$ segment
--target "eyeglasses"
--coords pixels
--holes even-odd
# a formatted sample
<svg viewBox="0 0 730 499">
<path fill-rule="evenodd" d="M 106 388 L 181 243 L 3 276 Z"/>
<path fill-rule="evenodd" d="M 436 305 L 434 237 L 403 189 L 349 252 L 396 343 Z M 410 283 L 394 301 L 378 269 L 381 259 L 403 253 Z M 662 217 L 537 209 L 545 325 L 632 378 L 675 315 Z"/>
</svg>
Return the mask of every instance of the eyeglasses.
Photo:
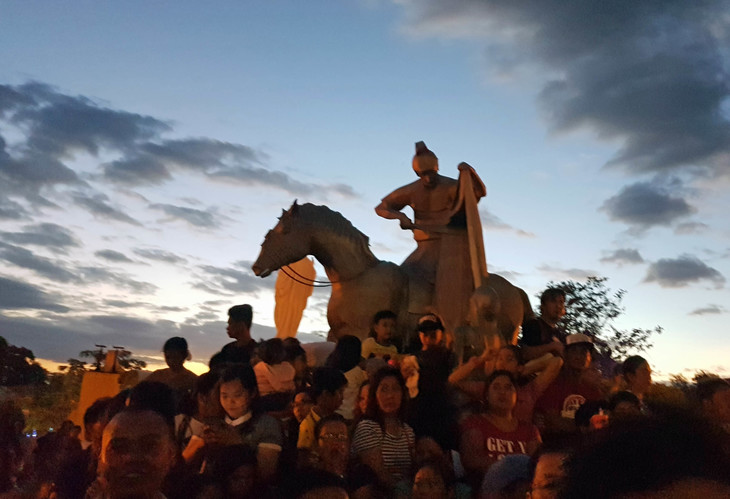
<svg viewBox="0 0 730 499">
<path fill-rule="evenodd" d="M 329 433 L 323 433 L 325 434 L 321 434 L 319 438 L 323 440 L 327 440 L 340 442 L 344 442 L 348 441 L 349 438 L 347 434 Z"/>
</svg>

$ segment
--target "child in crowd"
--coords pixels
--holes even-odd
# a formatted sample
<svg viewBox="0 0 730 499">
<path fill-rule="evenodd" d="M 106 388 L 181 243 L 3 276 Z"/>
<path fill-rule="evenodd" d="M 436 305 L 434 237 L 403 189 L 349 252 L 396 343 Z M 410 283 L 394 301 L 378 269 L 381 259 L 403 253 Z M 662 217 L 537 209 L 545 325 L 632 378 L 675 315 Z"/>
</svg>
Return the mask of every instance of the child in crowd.
<svg viewBox="0 0 730 499">
<path fill-rule="evenodd" d="M 258 349 L 258 356 L 261 361 L 254 366 L 258 387 L 259 395 L 263 397 L 274 393 L 287 392 L 294 392 L 295 388 L 295 383 L 294 381 L 296 373 L 294 368 L 290 363 L 285 361 L 286 354 L 282 340 L 279 338 L 273 338 L 263 342 Z"/>
<path fill-rule="evenodd" d="M 222 371 L 219 388 L 219 400 L 225 415 L 225 425 L 213 424 L 207 426 L 204 432 L 205 445 L 220 446 L 243 444 L 256 452 L 257 478 L 262 482 L 270 482 L 275 476 L 283 441 L 280 425 L 277 420 L 265 414 L 259 414 L 254 408 L 258 394 L 256 377 L 252 367 L 244 364 L 230 366 Z"/>
<path fill-rule="evenodd" d="M 396 329 L 396 322 L 397 318 L 396 314 L 389 310 L 382 310 L 375 314 L 371 328 L 370 337 L 362 342 L 362 357 L 366 359 L 373 357 L 389 359 L 395 358 L 398 354 L 398 349 L 391 341 Z"/>
<path fill-rule="evenodd" d="M 300 425 L 297 446 L 300 455 L 299 462 L 307 462 L 308 458 L 307 453 L 313 448 L 315 441 L 315 426 L 319 420 L 334 413 L 342 405 L 347 380 L 342 372 L 335 368 L 323 367 L 315 370 L 313 374 L 313 383 L 311 392 L 315 402 L 309 413 L 302 421 Z"/>
</svg>

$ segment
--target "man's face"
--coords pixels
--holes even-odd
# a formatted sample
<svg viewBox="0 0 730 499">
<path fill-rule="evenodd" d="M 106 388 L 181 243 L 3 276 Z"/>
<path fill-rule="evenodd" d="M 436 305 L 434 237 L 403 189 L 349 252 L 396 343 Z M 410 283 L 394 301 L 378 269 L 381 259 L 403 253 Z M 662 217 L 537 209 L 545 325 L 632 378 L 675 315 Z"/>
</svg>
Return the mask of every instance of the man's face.
<svg viewBox="0 0 730 499">
<path fill-rule="evenodd" d="M 326 391 L 323 392 L 318 399 L 318 404 L 325 412 L 330 413 L 334 412 L 341 406 L 344 399 L 344 392 L 345 388 L 344 386 L 333 393 Z"/>
<path fill-rule="evenodd" d="M 332 466 L 345 466 L 349 455 L 349 438 L 347 426 L 344 422 L 333 421 L 325 424 L 321 428 L 317 442 L 319 454 L 325 463 Z"/>
<path fill-rule="evenodd" d="M 592 357 L 590 347 L 584 344 L 574 344 L 566 347 L 564 352 L 565 360 L 565 364 L 568 368 L 581 371 L 588 369 L 590 366 Z"/>
<path fill-rule="evenodd" d="M 182 368 L 187 356 L 187 352 L 178 350 L 168 350 L 164 352 L 165 361 L 167 365 L 172 369 L 177 369 Z"/>
<path fill-rule="evenodd" d="M 230 318 L 228 320 L 227 333 L 230 338 L 237 339 L 241 338 L 247 330 L 246 324 L 241 321 L 235 321 Z"/>
<path fill-rule="evenodd" d="M 551 299 L 545 301 L 541 306 L 541 313 L 544 319 L 550 322 L 557 322 L 566 314 L 565 305 L 565 297 L 559 295 Z"/>
<path fill-rule="evenodd" d="M 422 172 L 418 173 L 418 175 L 421 180 L 422 185 L 429 189 L 435 188 L 439 182 L 438 170 L 429 170 Z"/>
<path fill-rule="evenodd" d="M 108 483 L 110 497 L 141 497 L 151 495 L 159 491 L 165 477 L 173 463 L 174 455 L 174 448 L 169 429 L 160 415 L 152 411 L 137 411 L 126 413 L 121 413 L 114 417 L 104 430 L 100 463 L 100 472 Z"/>
<path fill-rule="evenodd" d="M 311 409 L 314 404 L 311 398 L 308 394 L 304 392 L 300 392 L 294 398 L 292 411 L 294 416 L 298 422 L 301 422 L 309 413 Z"/>
</svg>

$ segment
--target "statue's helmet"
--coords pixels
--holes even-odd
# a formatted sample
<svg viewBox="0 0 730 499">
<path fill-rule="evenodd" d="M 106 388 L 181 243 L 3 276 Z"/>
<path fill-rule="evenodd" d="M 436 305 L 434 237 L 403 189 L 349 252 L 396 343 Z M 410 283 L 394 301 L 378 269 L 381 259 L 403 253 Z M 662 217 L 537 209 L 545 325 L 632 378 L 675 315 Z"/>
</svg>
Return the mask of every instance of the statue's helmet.
<svg viewBox="0 0 730 499">
<path fill-rule="evenodd" d="M 415 145 L 416 152 L 413 158 L 413 162 L 412 163 L 414 171 L 419 175 L 429 171 L 438 171 L 438 159 L 434 153 L 430 150 L 428 148 L 423 141 L 419 141 Z"/>
</svg>

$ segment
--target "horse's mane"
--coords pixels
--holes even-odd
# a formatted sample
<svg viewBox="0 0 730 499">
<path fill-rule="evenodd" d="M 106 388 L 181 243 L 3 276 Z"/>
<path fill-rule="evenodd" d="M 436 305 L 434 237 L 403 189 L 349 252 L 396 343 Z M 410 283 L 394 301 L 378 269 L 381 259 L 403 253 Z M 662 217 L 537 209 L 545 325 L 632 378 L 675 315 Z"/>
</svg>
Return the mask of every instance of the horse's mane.
<svg viewBox="0 0 730 499">
<path fill-rule="evenodd" d="M 306 203 L 298 206 L 300 217 L 310 223 L 319 227 L 325 227 L 334 234 L 342 236 L 354 242 L 368 258 L 371 258 L 376 261 L 378 260 L 371 251 L 369 245 L 369 238 L 359 230 L 346 218 L 340 213 L 331 209 L 324 205 L 315 205 L 310 203 Z"/>
</svg>

